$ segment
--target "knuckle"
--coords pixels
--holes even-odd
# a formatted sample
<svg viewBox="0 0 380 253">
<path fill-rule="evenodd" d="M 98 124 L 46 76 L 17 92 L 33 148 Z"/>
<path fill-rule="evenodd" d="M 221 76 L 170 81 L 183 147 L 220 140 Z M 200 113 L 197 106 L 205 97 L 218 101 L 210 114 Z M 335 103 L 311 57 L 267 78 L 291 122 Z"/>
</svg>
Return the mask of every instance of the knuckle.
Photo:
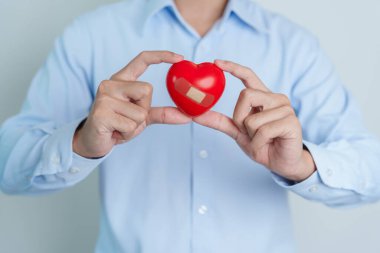
<svg viewBox="0 0 380 253">
<path fill-rule="evenodd" d="M 254 144 L 252 147 L 251 145 L 251 149 L 250 154 L 252 159 L 259 163 L 263 163 L 264 162 L 263 160 L 263 156 L 262 152 L 258 146 L 257 148 Z"/>
<path fill-rule="evenodd" d="M 284 104 L 286 105 L 290 105 L 290 101 L 288 97 L 284 94 L 277 94 L 277 97 L 278 95 L 280 101 Z"/>
<path fill-rule="evenodd" d="M 141 123 L 145 121 L 147 119 L 148 115 L 148 111 L 143 109 L 141 109 L 137 115 L 136 117 L 139 123 Z"/>
<path fill-rule="evenodd" d="M 285 118 L 285 124 L 290 127 L 291 125 L 292 129 L 300 129 L 302 128 L 301 124 L 298 119 L 297 117 L 292 115 L 293 116 L 289 116 Z"/>
<path fill-rule="evenodd" d="M 268 135 L 268 128 L 266 127 L 261 127 L 261 128 L 257 130 L 256 135 L 257 136 L 263 139 L 266 139 Z"/>
<path fill-rule="evenodd" d="M 232 62 L 230 61 L 224 61 L 224 65 L 228 66 L 229 67 L 233 67 L 234 66 Z"/>
<path fill-rule="evenodd" d="M 248 67 L 244 66 L 240 67 L 242 68 L 242 70 L 247 78 L 252 77 L 254 72 Z"/>
<path fill-rule="evenodd" d="M 131 125 L 132 130 L 135 130 L 137 127 L 138 126 L 136 122 L 132 121 L 130 125 Z"/>
<path fill-rule="evenodd" d="M 141 58 L 145 58 L 147 55 L 148 53 L 149 55 L 148 51 L 143 51 L 139 53 L 138 57 Z"/>
<path fill-rule="evenodd" d="M 146 121 L 147 117 L 148 119 L 149 114 L 148 110 L 143 110 L 142 114 L 143 116 L 143 121 Z"/>
<path fill-rule="evenodd" d="M 283 106 L 282 109 L 285 113 L 291 115 L 295 115 L 294 109 L 290 106 Z"/>
<path fill-rule="evenodd" d="M 290 119 L 292 124 L 296 125 L 298 128 L 302 128 L 301 124 L 297 117 L 295 116 L 291 116 Z"/>
<path fill-rule="evenodd" d="M 114 73 L 110 78 L 110 80 L 119 80 L 118 76 L 119 72 L 118 73 Z"/>
<path fill-rule="evenodd" d="M 100 128 L 100 124 L 95 124 L 93 129 L 92 129 L 96 135 L 102 135 L 104 132 L 104 130 L 101 126 Z"/>
<path fill-rule="evenodd" d="M 109 97 L 107 96 L 99 96 L 96 100 L 95 104 L 95 108 L 97 109 L 99 108 L 103 108 L 107 106 L 108 104 L 109 106 Z"/>
<path fill-rule="evenodd" d="M 144 95 L 148 95 L 152 94 L 153 90 L 153 86 L 149 83 L 143 82 L 142 84 L 141 82 L 140 88 Z"/>
<path fill-rule="evenodd" d="M 240 97 L 244 99 L 246 99 L 250 98 L 253 92 L 251 89 L 247 88 L 243 90 L 242 90 L 240 94 Z"/>
<path fill-rule="evenodd" d="M 250 115 L 252 116 L 248 117 L 244 120 L 244 124 L 245 126 L 253 129 L 255 127 L 256 119 L 256 115 Z"/>
<path fill-rule="evenodd" d="M 98 90 L 99 95 L 100 94 L 105 94 L 107 92 L 109 84 L 109 81 L 107 80 L 102 81 L 99 85 Z"/>
<path fill-rule="evenodd" d="M 164 52 L 168 57 L 172 58 L 176 57 L 176 53 L 175 53 L 171 51 L 164 51 Z"/>
<path fill-rule="evenodd" d="M 167 110 L 168 109 L 164 108 L 161 115 L 160 114 L 160 119 L 162 123 L 166 122 L 167 114 Z"/>
<path fill-rule="evenodd" d="M 126 132 L 130 132 L 134 131 L 137 127 L 137 123 L 131 120 L 129 120 L 125 125 L 125 130 Z"/>
<path fill-rule="evenodd" d="M 235 65 L 232 61 L 225 61 L 224 64 L 225 65 L 227 69 L 229 69 L 231 73 L 236 74 L 239 72 L 239 67 L 236 63 Z"/>
</svg>

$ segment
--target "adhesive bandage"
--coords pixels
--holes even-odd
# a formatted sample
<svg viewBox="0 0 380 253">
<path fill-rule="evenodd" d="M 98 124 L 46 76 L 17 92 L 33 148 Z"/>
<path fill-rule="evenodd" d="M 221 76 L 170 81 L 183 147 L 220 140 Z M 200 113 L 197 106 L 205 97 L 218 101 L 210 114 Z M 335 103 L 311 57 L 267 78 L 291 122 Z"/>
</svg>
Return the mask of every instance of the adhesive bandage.
<svg viewBox="0 0 380 253">
<path fill-rule="evenodd" d="M 190 99 L 194 102 L 205 107 L 207 107 L 211 105 L 212 104 L 214 100 L 214 96 L 210 94 L 208 94 L 198 89 L 191 85 L 187 80 L 183 78 L 180 78 L 175 81 L 175 90 L 179 92 L 181 95 L 185 96 Z"/>
</svg>

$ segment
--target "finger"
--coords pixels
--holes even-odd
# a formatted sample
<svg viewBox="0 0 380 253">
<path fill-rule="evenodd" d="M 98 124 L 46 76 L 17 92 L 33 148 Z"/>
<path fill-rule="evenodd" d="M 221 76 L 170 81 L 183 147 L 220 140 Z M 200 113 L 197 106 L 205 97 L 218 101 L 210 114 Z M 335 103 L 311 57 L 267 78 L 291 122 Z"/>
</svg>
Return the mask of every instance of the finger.
<svg viewBox="0 0 380 253">
<path fill-rule="evenodd" d="M 251 114 L 253 113 L 252 108 L 260 107 L 264 110 L 268 110 L 282 106 L 291 105 L 288 99 L 285 95 L 279 94 L 271 93 L 253 89 L 244 89 L 240 94 L 236 105 L 234 111 L 233 115 L 233 119 L 235 123 L 243 133 L 248 133 L 244 124 L 244 120 Z"/>
<path fill-rule="evenodd" d="M 113 136 L 113 138 L 117 138 L 119 141 L 120 135 L 122 139 L 123 140 L 129 140 L 133 134 L 137 126 L 136 122 L 130 119 L 116 113 L 113 113 L 109 123 L 110 127 L 114 131 Z"/>
<path fill-rule="evenodd" d="M 134 81 L 146 70 L 149 65 L 153 64 L 157 64 L 165 62 L 166 63 L 175 63 L 183 60 L 183 56 L 169 51 L 144 51 L 134 58 L 128 65 L 118 72 L 112 76 L 111 80 Z"/>
<path fill-rule="evenodd" d="M 130 119 L 136 122 L 137 125 L 139 125 L 145 121 L 147 120 L 148 112 L 146 109 L 133 103 L 112 98 L 109 98 L 109 107 L 116 113 L 122 116 Z"/>
<path fill-rule="evenodd" d="M 153 87 L 150 83 L 135 81 L 116 81 L 112 80 L 110 81 L 105 81 L 101 83 L 98 89 L 98 92 L 100 95 L 104 95 L 119 99 L 119 100 L 130 101 L 148 110 L 149 110 L 152 98 Z"/>
<path fill-rule="evenodd" d="M 138 135 L 141 134 L 146 127 L 146 122 L 143 122 L 135 128 L 134 132 L 130 134 L 128 134 L 128 139 L 125 139 L 125 137 L 121 137 L 123 136 L 118 132 L 116 130 L 113 134 L 113 138 L 119 140 L 115 143 L 118 145 L 118 144 L 122 144 L 133 138 Z"/>
<path fill-rule="evenodd" d="M 232 138 L 237 141 L 241 133 L 234 123 L 233 120 L 221 113 L 213 111 L 209 111 L 199 117 L 193 118 L 193 121 L 201 125 L 217 130 L 226 134 Z"/>
<path fill-rule="evenodd" d="M 152 107 L 149 112 L 149 114 L 147 120 L 147 125 L 156 124 L 185 124 L 189 123 L 193 120 L 192 119 L 181 112 L 176 108 L 172 107 Z"/>
<path fill-rule="evenodd" d="M 288 116 L 284 118 L 276 121 L 270 122 L 262 126 L 258 129 L 253 137 L 251 144 L 252 150 L 260 150 L 263 146 L 268 144 L 272 142 L 275 138 L 288 139 L 292 139 L 297 138 L 297 129 L 299 129 L 295 126 L 299 124 L 297 118 L 293 116 Z"/>
<path fill-rule="evenodd" d="M 215 64 L 224 71 L 225 71 L 240 79 L 247 88 L 257 89 L 259 90 L 268 92 L 269 90 L 255 73 L 249 68 L 236 63 L 230 61 L 220 60 L 215 60 Z"/>
<path fill-rule="evenodd" d="M 117 131 L 114 131 L 112 135 L 112 139 L 115 139 L 116 141 L 115 145 L 116 144 L 117 145 L 125 143 L 126 141 L 122 135 Z"/>
<path fill-rule="evenodd" d="M 248 116 L 244 121 L 244 125 L 247 130 L 249 135 L 251 138 L 255 135 L 257 130 L 264 125 L 269 123 L 270 122 L 276 121 L 284 118 L 290 115 L 294 115 L 294 110 L 289 106 L 282 106 L 280 107 L 264 111 Z"/>
</svg>

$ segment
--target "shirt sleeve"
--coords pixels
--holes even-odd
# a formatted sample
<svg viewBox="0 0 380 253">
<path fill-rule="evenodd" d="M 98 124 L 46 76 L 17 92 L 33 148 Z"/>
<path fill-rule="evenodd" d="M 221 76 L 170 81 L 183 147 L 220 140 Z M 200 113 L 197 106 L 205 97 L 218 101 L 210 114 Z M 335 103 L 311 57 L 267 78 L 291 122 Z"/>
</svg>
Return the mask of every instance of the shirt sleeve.
<svg viewBox="0 0 380 253">
<path fill-rule="evenodd" d="M 10 194 L 24 194 L 54 191 L 71 186 L 82 180 L 107 157 L 99 159 L 86 159 L 75 154 L 72 149 L 72 139 L 75 131 L 79 124 L 88 114 L 92 104 L 95 92 L 92 87 L 91 58 L 92 53 L 90 36 L 83 20 L 78 19 L 68 27 L 63 34 L 55 43 L 54 49 L 43 66 L 33 80 L 20 113 L 4 123 L 0 131 L 0 186 L 3 191 Z"/>
<path fill-rule="evenodd" d="M 317 170 L 311 177 L 300 183 L 293 183 L 274 174 L 273 179 L 281 186 L 286 188 L 307 199 L 322 202 L 331 207 L 347 206 L 376 201 L 380 196 L 380 142 L 365 127 L 359 109 L 351 95 L 343 85 L 335 71 L 332 64 L 315 39 L 299 45 L 297 59 L 293 59 L 293 73 L 297 73 L 294 84 L 291 88 L 291 99 L 297 115 L 303 128 L 304 143 L 310 152 L 315 162 Z"/>
</svg>

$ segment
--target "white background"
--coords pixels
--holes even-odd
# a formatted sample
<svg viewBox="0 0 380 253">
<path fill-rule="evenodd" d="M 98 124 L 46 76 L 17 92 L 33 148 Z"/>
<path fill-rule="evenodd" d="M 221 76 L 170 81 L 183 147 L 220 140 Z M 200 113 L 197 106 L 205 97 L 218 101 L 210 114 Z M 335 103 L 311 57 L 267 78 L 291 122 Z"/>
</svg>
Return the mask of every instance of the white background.
<svg viewBox="0 0 380 253">
<path fill-rule="evenodd" d="M 380 115 L 379 111 L 380 77 L 380 1 L 376 0 L 355 1 L 351 0 L 323 0 L 315 1 L 293 0 L 260 0 L 262 4 L 273 10 L 281 13 L 308 28 L 320 38 L 321 43 L 330 55 L 347 86 L 356 97 L 362 109 L 368 128 L 380 137 Z M 98 225 L 98 201 L 97 174 L 93 173 L 89 178 L 77 186 L 64 192 L 52 195 L 35 197 L 11 197 L 0 194 L 0 252 L 33 253 L 41 253 L 92 252 L 96 240 Z M 46 57 L 52 46 L 53 40 L 72 19 L 87 10 L 91 9 L 100 4 L 114 2 L 110 0 L 16 0 L 12 1 L 0 0 L 0 122 L 18 111 L 25 95 L 31 79 Z M 308 202 L 292 195 L 291 201 L 296 237 L 300 252 L 318 253 L 323 252 L 337 252 L 354 253 L 358 252 L 375 253 L 380 252 L 380 204 L 370 205 L 356 209 L 344 210 L 333 210 L 318 204 Z"/>
</svg>

